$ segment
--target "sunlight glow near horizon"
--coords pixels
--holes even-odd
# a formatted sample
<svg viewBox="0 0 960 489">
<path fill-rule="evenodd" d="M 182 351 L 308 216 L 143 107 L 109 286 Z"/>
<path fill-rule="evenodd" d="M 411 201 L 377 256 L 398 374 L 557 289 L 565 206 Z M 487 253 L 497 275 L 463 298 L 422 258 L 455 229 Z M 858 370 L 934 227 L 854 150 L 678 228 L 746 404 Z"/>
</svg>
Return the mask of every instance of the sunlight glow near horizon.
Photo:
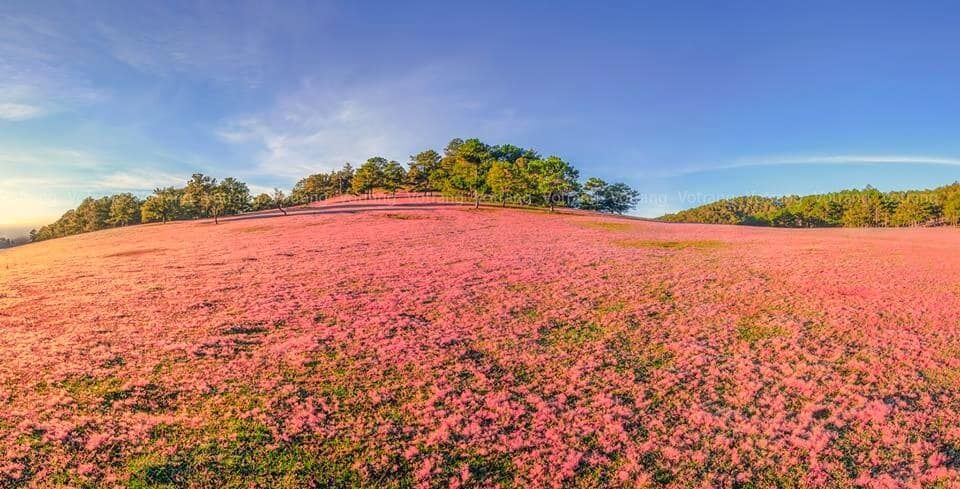
<svg viewBox="0 0 960 489">
<path fill-rule="evenodd" d="M 426 148 L 440 149 L 453 137 L 477 137 L 492 143 L 511 143 L 562 156 L 588 176 L 626 182 L 648 196 L 635 213 L 649 217 L 705 202 L 686 202 L 682 195 L 798 194 L 872 185 L 885 190 L 934 187 L 960 179 L 959 102 L 953 93 L 960 76 L 952 47 L 960 42 L 955 26 L 960 7 L 949 3 L 908 6 L 893 2 L 815 2 L 797 6 L 765 5 L 738 7 L 709 3 L 571 5 L 494 3 L 450 9 L 440 2 L 395 3 L 293 2 L 268 6 L 255 2 L 193 4 L 189 2 L 133 6 L 100 3 L 13 1 L 0 7 L 0 235 L 48 223 L 86 197 L 129 191 L 141 195 L 160 185 L 182 184 L 196 170 L 218 177 L 235 176 L 255 188 L 290 187 L 302 176 L 379 155 L 405 162 L 409 155 Z M 464 37 L 462 19 L 470 19 L 471 31 L 497 35 Z"/>
</svg>

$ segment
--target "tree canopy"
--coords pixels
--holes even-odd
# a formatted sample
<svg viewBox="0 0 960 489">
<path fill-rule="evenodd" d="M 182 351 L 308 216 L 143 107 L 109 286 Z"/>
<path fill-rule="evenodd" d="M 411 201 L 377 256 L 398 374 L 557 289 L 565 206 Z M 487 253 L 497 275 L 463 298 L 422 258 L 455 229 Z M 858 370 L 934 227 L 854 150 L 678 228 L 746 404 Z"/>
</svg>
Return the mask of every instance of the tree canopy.
<svg viewBox="0 0 960 489">
<path fill-rule="evenodd" d="M 622 183 L 609 184 L 601 179 L 594 177 L 587 180 L 582 187 L 579 200 L 579 207 L 583 209 L 622 214 L 635 207 L 639 197 L 639 193 Z"/>
<path fill-rule="evenodd" d="M 490 145 L 476 138 L 455 138 L 448 143 L 442 153 L 428 149 L 411 156 L 407 165 L 375 155 L 355 169 L 348 162 L 337 170 L 308 175 L 296 183 L 288 196 L 277 188 L 272 194 L 262 193 L 254 197 L 245 183 L 231 177 L 219 179 L 200 173 L 193 174 L 182 187 L 156 188 L 152 194 L 141 197 L 128 193 L 86 199 L 55 222 L 31 233 L 34 241 L 134 224 L 189 219 L 212 218 L 218 223 L 220 216 L 275 209 L 286 214 L 285 206 L 307 204 L 346 194 L 370 197 L 377 191 L 395 194 L 402 189 L 418 193 L 440 192 L 447 197 L 470 199 L 476 206 L 485 201 L 501 204 L 549 207 L 575 207 L 604 212 L 625 213 L 636 205 L 638 194 L 623 183 L 609 184 L 595 177 L 580 185 L 578 169 L 558 156 L 543 157 L 535 150 L 510 144 Z M 960 198 L 942 207 L 953 219 L 960 220 Z M 876 217 L 875 213 L 867 215 L 850 213 L 849 220 L 858 222 Z M 916 219 L 914 210 L 909 215 L 905 209 L 896 219 L 905 222 Z"/>
<path fill-rule="evenodd" d="M 346 162 L 340 170 L 310 175 L 298 181 L 291 192 L 289 200 L 296 204 L 306 204 L 336 196 L 350 193 L 352 189 L 352 180 L 355 172 L 350 164 Z"/>
<path fill-rule="evenodd" d="M 960 182 L 929 190 L 882 192 L 872 187 L 816 195 L 775 197 L 747 196 L 721 200 L 683 211 L 663 216 L 662 220 L 672 222 L 686 222 L 753 225 L 783 227 L 893 227 L 927 225 L 960 224 Z"/>
</svg>

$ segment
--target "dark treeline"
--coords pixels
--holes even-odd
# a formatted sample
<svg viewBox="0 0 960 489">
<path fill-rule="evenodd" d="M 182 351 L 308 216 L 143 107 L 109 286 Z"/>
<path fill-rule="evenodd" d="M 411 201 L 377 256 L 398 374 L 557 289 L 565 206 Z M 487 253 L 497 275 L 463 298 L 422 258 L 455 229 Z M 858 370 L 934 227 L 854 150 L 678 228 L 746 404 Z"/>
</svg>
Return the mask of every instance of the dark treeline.
<svg viewBox="0 0 960 489">
<path fill-rule="evenodd" d="M 97 198 L 88 197 L 75 209 L 68 210 L 61 218 L 52 224 L 30 232 L 30 240 L 37 241 L 103 229 L 110 227 L 123 226 L 140 222 L 140 200 L 132 194 L 127 193 Z"/>
<path fill-rule="evenodd" d="M 260 198 L 251 199 L 247 185 L 233 178 L 226 178 L 219 182 L 215 178 L 195 173 L 183 188 L 169 187 L 156 189 L 153 194 L 142 200 L 133 194 L 125 193 L 97 198 L 88 197 L 75 209 L 69 210 L 57 221 L 30 233 L 30 240 L 38 241 L 109 228 L 149 222 L 163 222 L 179 219 L 191 219 L 236 214 L 256 209 Z M 270 198 L 271 206 L 274 199 Z"/>
<path fill-rule="evenodd" d="M 30 238 L 26 237 L 14 238 L 0 237 L 0 249 L 9 248 L 22 245 L 30 242 Z"/>
<path fill-rule="evenodd" d="M 723 224 L 738 224 L 783 227 L 888 227 L 955 225 L 960 224 L 960 182 L 930 190 L 882 192 L 869 186 L 861 190 L 847 190 L 819 195 L 774 197 L 748 196 L 722 200 L 661 217 L 663 221 Z"/>
<path fill-rule="evenodd" d="M 233 178 L 216 179 L 202 174 L 194 174 L 184 187 L 158 188 L 143 200 L 130 193 L 86 199 L 75 209 L 69 210 L 56 222 L 31 232 L 30 239 L 36 241 L 133 224 L 189 219 L 212 218 L 216 221 L 222 216 L 275 208 L 285 213 L 284 207 L 304 204 L 342 195 L 370 197 L 376 192 L 396 193 L 401 190 L 426 194 L 438 192 L 445 196 L 472 200 L 478 207 L 481 202 L 554 208 L 568 207 L 622 214 L 636 205 L 639 194 L 623 183 L 610 184 L 598 178 L 589 178 L 581 185 L 578 170 L 558 156 L 544 157 L 535 151 L 507 144 L 490 146 L 477 139 L 453 139 L 441 153 L 428 149 L 412 156 L 406 166 L 379 156 L 372 157 L 355 169 L 348 163 L 338 170 L 310 175 L 296 183 L 289 196 L 280 191 L 252 196 L 247 185 Z"/>
</svg>

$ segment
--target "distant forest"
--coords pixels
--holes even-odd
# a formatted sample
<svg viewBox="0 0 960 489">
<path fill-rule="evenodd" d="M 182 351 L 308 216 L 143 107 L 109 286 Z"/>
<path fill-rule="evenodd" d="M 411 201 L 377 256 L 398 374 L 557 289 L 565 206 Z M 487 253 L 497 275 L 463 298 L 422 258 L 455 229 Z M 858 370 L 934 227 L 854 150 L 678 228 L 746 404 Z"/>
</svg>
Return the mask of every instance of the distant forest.
<svg viewBox="0 0 960 489">
<path fill-rule="evenodd" d="M 894 227 L 960 225 L 960 182 L 949 185 L 929 190 L 882 192 L 869 186 L 861 190 L 846 190 L 838 192 L 805 196 L 764 197 L 760 196 L 746 196 L 722 200 L 661 217 L 661 221 L 676 222 L 749 225 L 781 227 Z"/>
<path fill-rule="evenodd" d="M 0 249 L 8 248 L 18 246 L 30 242 L 30 238 L 24 237 L 11 239 L 6 237 L 0 237 Z"/>
<path fill-rule="evenodd" d="M 622 214 L 637 205 L 639 193 L 622 183 L 608 183 L 598 178 L 590 178 L 581 183 L 579 171 L 558 156 L 545 157 L 536 151 L 508 144 L 489 145 L 477 139 L 452 139 L 441 154 L 433 150 L 426 150 L 410 157 L 407 165 L 378 156 L 370 158 L 356 169 L 348 163 L 338 170 L 308 176 L 299 181 L 288 195 L 278 189 L 253 196 L 246 184 L 234 178 L 217 179 L 197 173 L 182 187 L 158 188 L 144 200 L 130 193 L 84 199 L 76 209 L 68 210 L 57 222 L 30 232 L 30 241 L 37 241 L 134 224 L 188 219 L 213 218 L 275 208 L 284 213 L 287 206 L 301 205 L 345 194 L 370 197 L 376 191 L 396 194 L 400 190 L 423 193 L 439 192 L 446 196 L 468 199 L 479 206 L 480 202 L 543 207 L 568 207 Z"/>
</svg>

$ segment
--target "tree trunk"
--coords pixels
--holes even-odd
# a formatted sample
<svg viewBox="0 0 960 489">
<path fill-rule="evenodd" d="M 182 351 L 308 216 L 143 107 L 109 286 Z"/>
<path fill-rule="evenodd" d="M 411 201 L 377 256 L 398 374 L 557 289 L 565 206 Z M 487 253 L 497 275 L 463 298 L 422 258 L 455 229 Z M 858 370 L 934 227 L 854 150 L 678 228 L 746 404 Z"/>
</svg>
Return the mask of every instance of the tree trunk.
<svg viewBox="0 0 960 489">
<path fill-rule="evenodd" d="M 480 199 L 480 162 L 475 163 L 475 196 L 476 200 L 475 209 L 479 209 Z"/>
</svg>

